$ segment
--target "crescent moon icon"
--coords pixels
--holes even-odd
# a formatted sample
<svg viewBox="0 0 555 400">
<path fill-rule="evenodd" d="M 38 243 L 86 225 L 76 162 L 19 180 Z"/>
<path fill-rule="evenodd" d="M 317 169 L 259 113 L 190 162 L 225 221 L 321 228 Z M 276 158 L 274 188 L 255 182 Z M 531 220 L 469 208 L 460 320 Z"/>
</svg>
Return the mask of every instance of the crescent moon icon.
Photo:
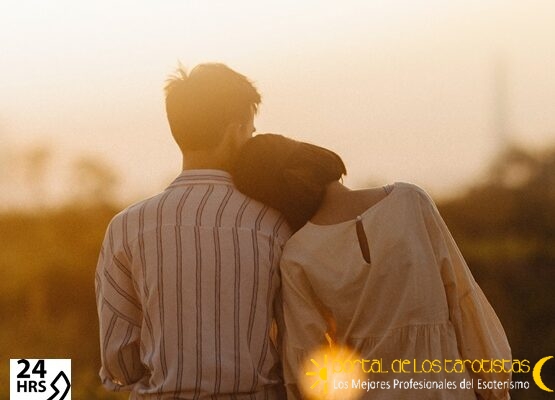
<svg viewBox="0 0 555 400">
<path fill-rule="evenodd" d="M 533 377 L 534 381 L 538 387 L 545 391 L 549 392 L 553 392 L 553 390 L 547 387 L 543 382 L 541 378 L 541 370 L 546 361 L 547 361 L 555 356 L 548 356 L 539 360 L 536 364 L 533 369 Z"/>
</svg>

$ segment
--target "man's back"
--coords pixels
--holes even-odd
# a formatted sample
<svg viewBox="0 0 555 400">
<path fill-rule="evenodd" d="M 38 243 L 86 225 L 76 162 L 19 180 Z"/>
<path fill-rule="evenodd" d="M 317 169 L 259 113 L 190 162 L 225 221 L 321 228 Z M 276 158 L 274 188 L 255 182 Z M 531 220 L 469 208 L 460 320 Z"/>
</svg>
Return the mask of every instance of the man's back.
<svg viewBox="0 0 555 400">
<path fill-rule="evenodd" d="M 178 399 L 209 398 L 252 398 L 281 398 L 281 379 L 279 373 L 279 359 L 270 337 L 274 314 L 273 307 L 279 284 L 278 266 L 282 247 L 290 232 L 282 217 L 275 211 L 243 195 L 235 189 L 228 174 L 217 170 L 190 170 L 184 172 L 161 194 L 128 208 L 113 219 L 107 232 L 97 270 L 97 300 L 100 314 L 102 362 L 101 377 L 107 388 L 132 390 L 132 398 Z"/>
</svg>

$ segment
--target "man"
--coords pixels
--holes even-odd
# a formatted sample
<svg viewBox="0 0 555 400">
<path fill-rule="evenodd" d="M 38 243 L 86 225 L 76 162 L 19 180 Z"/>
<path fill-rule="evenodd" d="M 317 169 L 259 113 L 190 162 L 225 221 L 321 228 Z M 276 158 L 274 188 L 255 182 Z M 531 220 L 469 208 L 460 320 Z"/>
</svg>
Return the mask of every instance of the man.
<svg viewBox="0 0 555 400">
<path fill-rule="evenodd" d="M 104 386 L 112 390 L 131 391 L 130 399 L 283 399 L 279 359 L 271 335 L 275 315 L 273 310 L 280 283 L 278 265 L 282 247 L 291 231 L 279 213 L 237 192 L 228 172 L 237 149 L 254 133 L 253 119 L 260 101 L 260 95 L 246 77 L 221 64 L 201 64 L 188 74 L 181 68 L 166 86 L 166 108 L 171 132 L 183 155 L 183 171 L 162 193 L 131 206 L 114 217 L 108 228 L 101 251 L 96 274 L 97 304 L 99 314 L 102 364 L 100 375 Z"/>
</svg>

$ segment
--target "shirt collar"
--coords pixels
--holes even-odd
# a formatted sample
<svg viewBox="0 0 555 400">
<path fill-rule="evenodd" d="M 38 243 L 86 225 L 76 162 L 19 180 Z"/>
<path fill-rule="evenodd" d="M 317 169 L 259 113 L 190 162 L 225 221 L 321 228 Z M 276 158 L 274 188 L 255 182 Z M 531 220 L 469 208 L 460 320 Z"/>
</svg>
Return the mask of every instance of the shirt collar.
<svg viewBox="0 0 555 400">
<path fill-rule="evenodd" d="M 168 187 L 168 189 L 173 187 L 191 184 L 218 184 L 233 185 L 232 176 L 227 172 L 222 170 L 208 169 L 195 169 L 191 170 L 184 170 Z"/>
</svg>

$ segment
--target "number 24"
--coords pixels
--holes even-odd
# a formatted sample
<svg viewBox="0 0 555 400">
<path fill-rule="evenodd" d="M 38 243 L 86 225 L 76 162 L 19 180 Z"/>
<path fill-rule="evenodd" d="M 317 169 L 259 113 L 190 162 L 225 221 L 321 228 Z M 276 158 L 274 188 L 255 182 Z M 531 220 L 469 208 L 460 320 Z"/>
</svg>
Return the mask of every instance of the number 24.
<svg viewBox="0 0 555 400">
<path fill-rule="evenodd" d="M 29 361 L 25 359 L 18 360 L 18 364 L 24 364 L 24 366 L 22 370 L 16 377 L 22 379 L 26 379 L 30 378 L 30 374 L 27 373 L 30 367 L 30 365 Z M 46 374 L 46 368 L 45 370 L 44 360 L 38 360 L 32 370 L 33 375 L 34 374 L 38 374 L 39 375 L 42 380 Z"/>
</svg>

